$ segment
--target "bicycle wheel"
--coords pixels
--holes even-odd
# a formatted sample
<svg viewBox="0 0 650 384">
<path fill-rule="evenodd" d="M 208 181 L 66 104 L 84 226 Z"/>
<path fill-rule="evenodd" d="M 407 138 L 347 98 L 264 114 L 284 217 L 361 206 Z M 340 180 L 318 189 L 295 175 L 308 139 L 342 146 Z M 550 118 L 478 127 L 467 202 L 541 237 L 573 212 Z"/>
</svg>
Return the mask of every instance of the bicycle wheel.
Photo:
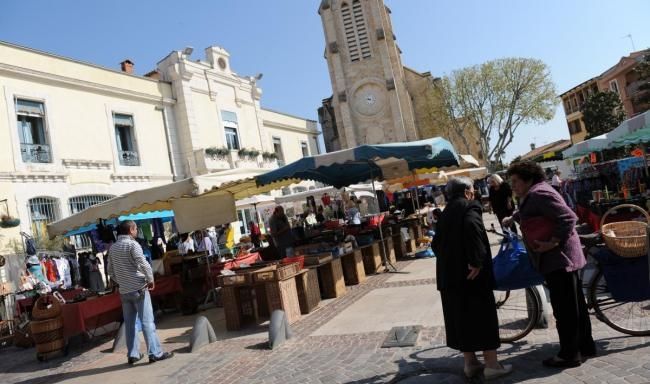
<svg viewBox="0 0 650 384">
<path fill-rule="evenodd" d="M 602 270 L 600 269 L 590 284 L 589 297 L 590 303 L 592 304 L 598 319 L 617 331 L 630 335 L 637 336 L 643 336 L 650 335 L 650 300 L 635 302 L 624 302 L 616 301 L 611 295 L 608 289 Z"/>
<path fill-rule="evenodd" d="M 516 341 L 524 337 L 531 332 L 537 323 L 541 315 L 541 301 L 538 293 L 535 288 L 528 288 L 510 291 L 494 291 L 499 323 L 499 337 L 502 342 L 511 342 Z"/>
</svg>

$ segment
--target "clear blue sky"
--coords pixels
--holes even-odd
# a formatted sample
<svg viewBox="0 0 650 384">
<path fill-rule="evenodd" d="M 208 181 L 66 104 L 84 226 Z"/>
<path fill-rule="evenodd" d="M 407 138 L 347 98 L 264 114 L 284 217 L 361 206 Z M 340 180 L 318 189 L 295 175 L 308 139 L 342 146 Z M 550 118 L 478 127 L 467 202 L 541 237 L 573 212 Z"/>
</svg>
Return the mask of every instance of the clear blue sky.
<svg viewBox="0 0 650 384">
<path fill-rule="evenodd" d="M 238 74 L 251 75 L 262 71 L 263 106 L 313 119 L 322 99 L 332 94 L 326 64 L 323 58 L 324 42 L 321 22 L 316 10 L 321 0 L 190 0 L 178 1 L 122 0 L 100 1 L 66 0 L 2 0 L 0 4 L 0 40 L 6 41 L 114 68 L 126 57 L 135 61 L 137 73 L 143 74 L 154 68 L 157 62 L 170 52 L 189 45 L 195 48 L 194 59 L 203 58 L 203 48 L 212 45 L 222 46 L 231 53 L 231 65 Z M 502 57 L 513 56 L 539 58 L 549 65 L 559 93 L 603 72 L 632 50 L 630 40 L 625 35 L 632 34 L 637 50 L 650 47 L 650 1 L 644 0 L 509 0 L 385 0 L 392 10 L 393 24 L 405 65 L 440 76 L 459 68 Z M 506 154 L 508 158 L 527 152 L 532 141 L 540 145 L 569 136 L 562 110 L 559 105 L 555 119 L 543 126 L 522 127 Z"/>
</svg>

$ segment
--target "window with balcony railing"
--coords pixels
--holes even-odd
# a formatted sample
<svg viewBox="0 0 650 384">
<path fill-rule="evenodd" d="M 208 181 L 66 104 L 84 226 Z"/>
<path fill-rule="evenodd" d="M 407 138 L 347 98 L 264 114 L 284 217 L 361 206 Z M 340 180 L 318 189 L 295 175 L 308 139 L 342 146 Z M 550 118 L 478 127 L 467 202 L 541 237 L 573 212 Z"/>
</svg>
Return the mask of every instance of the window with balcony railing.
<svg viewBox="0 0 650 384">
<path fill-rule="evenodd" d="M 127 166 L 140 166 L 140 161 L 135 136 L 133 118 L 131 115 L 119 114 L 113 114 L 113 119 L 114 123 L 117 149 L 119 161 L 120 165 Z"/>
<path fill-rule="evenodd" d="M 45 125 L 45 111 L 43 102 L 39 102 L 21 99 L 16 99 L 16 105 L 17 123 L 20 142 L 20 149 L 23 162 L 30 163 L 48 163 L 52 162 L 51 151 Z"/>
<path fill-rule="evenodd" d="M 224 127 L 226 144 L 229 150 L 240 150 L 240 141 L 238 135 L 238 121 L 237 114 L 234 112 L 225 110 L 221 110 L 221 115 L 222 123 Z"/>
</svg>

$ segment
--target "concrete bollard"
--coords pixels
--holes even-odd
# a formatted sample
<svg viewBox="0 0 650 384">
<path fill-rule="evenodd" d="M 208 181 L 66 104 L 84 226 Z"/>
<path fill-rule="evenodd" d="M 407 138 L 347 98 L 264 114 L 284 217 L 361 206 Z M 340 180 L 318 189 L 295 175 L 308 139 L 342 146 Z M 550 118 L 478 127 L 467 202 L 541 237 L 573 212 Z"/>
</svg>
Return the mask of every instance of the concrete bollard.
<svg viewBox="0 0 650 384">
<path fill-rule="evenodd" d="M 112 348 L 112 352 L 115 353 L 119 352 L 121 350 L 126 350 L 126 343 L 125 326 L 123 322 L 120 326 L 118 331 L 115 337 Z"/>
<path fill-rule="evenodd" d="M 216 335 L 212 326 L 208 319 L 204 316 L 200 316 L 196 318 L 196 319 L 190 335 L 190 352 L 193 353 L 197 351 L 206 345 L 217 341 Z"/>
<path fill-rule="evenodd" d="M 274 349 L 283 343 L 287 340 L 292 338 L 293 335 L 288 322 L 286 316 L 285 312 L 281 310 L 276 310 L 272 312 L 269 328 L 269 345 L 271 349 Z"/>
</svg>

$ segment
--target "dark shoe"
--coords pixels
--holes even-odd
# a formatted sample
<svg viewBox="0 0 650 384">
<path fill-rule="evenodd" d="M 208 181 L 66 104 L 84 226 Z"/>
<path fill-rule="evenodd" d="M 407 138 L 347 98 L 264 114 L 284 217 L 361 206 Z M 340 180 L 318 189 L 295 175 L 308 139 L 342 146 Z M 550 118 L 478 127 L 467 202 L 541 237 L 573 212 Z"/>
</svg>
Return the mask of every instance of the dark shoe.
<svg viewBox="0 0 650 384">
<path fill-rule="evenodd" d="M 571 368 L 578 367 L 582 364 L 580 360 L 565 360 L 555 356 L 550 358 L 543 360 L 543 365 L 547 367 L 558 368 Z"/>
<path fill-rule="evenodd" d="M 592 350 L 585 352 L 581 352 L 581 357 L 583 362 L 588 359 L 591 358 L 593 358 L 597 356 L 597 354 L 596 350 Z"/>
<path fill-rule="evenodd" d="M 128 363 L 129 365 L 133 365 L 137 362 L 141 360 L 144 356 L 143 354 L 140 354 L 139 357 L 128 357 Z"/>
<path fill-rule="evenodd" d="M 158 356 L 158 357 L 151 355 L 149 357 L 149 363 L 156 363 L 154 362 L 165 360 L 170 358 L 174 356 L 174 353 L 172 352 L 165 352 Z"/>
</svg>

